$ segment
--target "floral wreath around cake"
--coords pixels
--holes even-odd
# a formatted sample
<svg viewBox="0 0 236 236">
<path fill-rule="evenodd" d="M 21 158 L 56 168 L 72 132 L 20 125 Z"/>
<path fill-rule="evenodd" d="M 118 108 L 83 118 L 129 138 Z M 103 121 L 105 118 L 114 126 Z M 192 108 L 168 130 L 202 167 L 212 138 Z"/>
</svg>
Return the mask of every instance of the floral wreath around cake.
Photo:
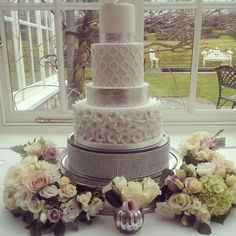
<svg viewBox="0 0 236 236">
<path fill-rule="evenodd" d="M 59 161 L 59 151 L 55 144 L 50 141 L 41 138 L 25 145 L 18 145 L 10 148 L 22 156 L 22 160 L 14 166 L 9 168 L 5 179 L 4 192 L 4 202 L 6 209 L 10 210 L 14 216 L 21 217 L 26 224 L 25 228 L 30 230 L 30 235 L 40 235 L 45 232 L 52 232 L 57 236 L 65 235 L 66 226 L 77 229 L 80 221 L 91 223 L 96 216 L 103 211 L 105 201 L 115 208 L 114 213 L 114 221 L 117 228 L 123 233 L 133 233 L 142 228 L 144 215 L 143 210 L 146 206 L 156 212 L 159 217 L 170 219 L 178 218 L 183 226 L 193 226 L 201 234 L 211 234 L 210 222 L 223 223 L 229 214 L 232 207 L 236 200 L 236 170 L 232 162 L 225 158 L 215 150 L 224 145 L 224 138 L 219 137 L 220 131 L 214 136 L 207 132 L 196 132 L 181 144 L 179 150 L 183 157 L 181 166 L 174 171 L 167 169 L 163 171 L 158 184 L 150 178 L 145 178 L 141 181 L 129 180 L 123 176 L 114 178 L 111 182 L 101 189 L 96 189 L 71 183 L 70 179 L 61 173 Z"/>
</svg>

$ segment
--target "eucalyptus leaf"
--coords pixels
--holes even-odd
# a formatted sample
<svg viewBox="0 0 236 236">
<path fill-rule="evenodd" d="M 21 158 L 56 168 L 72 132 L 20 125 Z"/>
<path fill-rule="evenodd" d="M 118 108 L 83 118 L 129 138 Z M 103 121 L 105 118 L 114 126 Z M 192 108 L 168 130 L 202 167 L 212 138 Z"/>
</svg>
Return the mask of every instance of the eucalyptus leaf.
<svg viewBox="0 0 236 236">
<path fill-rule="evenodd" d="M 25 150 L 24 151 L 25 145 L 17 145 L 9 148 L 11 149 L 11 150 L 19 154 L 20 154 L 21 157 L 25 157 L 27 154 Z"/>
<path fill-rule="evenodd" d="M 198 222 L 196 225 L 196 227 L 197 231 L 201 234 L 207 235 L 211 234 L 211 229 L 209 225 L 205 223 Z"/>
<path fill-rule="evenodd" d="M 222 148 L 224 148 L 225 147 L 226 139 L 225 137 L 219 137 L 214 139 L 214 143 L 215 145 L 213 149 L 216 150 Z"/>
<path fill-rule="evenodd" d="M 106 200 L 107 200 L 113 207 L 118 208 L 122 206 L 122 201 L 115 191 L 113 190 L 111 190 L 105 193 L 105 195 Z"/>
<path fill-rule="evenodd" d="M 175 175 L 174 174 L 174 172 L 172 170 L 168 169 L 164 169 L 161 175 L 159 180 L 159 184 L 161 188 L 164 187 L 165 183 L 165 179 L 169 176 Z"/>
</svg>

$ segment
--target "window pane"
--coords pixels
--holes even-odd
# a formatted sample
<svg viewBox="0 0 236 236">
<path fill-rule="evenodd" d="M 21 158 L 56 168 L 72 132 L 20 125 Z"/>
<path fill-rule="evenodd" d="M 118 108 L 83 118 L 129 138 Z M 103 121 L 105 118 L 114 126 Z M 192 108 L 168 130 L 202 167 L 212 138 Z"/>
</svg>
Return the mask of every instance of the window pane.
<svg viewBox="0 0 236 236">
<path fill-rule="evenodd" d="M 190 10 L 148 10 L 144 12 L 145 22 L 144 26 L 145 58 L 145 81 L 149 83 L 151 96 L 156 97 L 165 103 L 165 109 L 186 109 L 188 99 L 189 91 L 190 73 L 192 53 L 193 33 L 194 11 Z"/>
<path fill-rule="evenodd" d="M 32 85 L 33 83 L 32 65 L 31 62 L 32 62 L 31 57 L 31 45 L 29 45 L 29 27 L 25 25 L 20 25 L 20 32 L 21 34 L 23 57 L 20 59 L 23 60 L 25 76 L 25 80 L 26 86 L 28 85 Z"/>
<path fill-rule="evenodd" d="M 47 15 L 50 15 L 52 27 L 46 30 L 41 27 L 40 20 L 40 11 L 36 16 L 35 11 L 31 11 L 31 16 L 35 16 L 35 24 L 29 24 L 26 12 L 20 11 L 16 12 L 12 10 L 11 17 L 5 17 L 5 28 L 7 43 L 7 49 L 12 90 L 11 91 L 13 96 L 14 108 L 17 110 L 52 110 L 59 109 L 58 98 L 58 93 L 59 89 L 58 85 L 57 68 L 57 58 L 55 48 L 55 35 L 53 21 L 54 16 L 49 10 Z M 24 18 L 24 22 L 20 20 L 19 17 Z M 50 31 L 50 36 L 48 32 L 48 31 Z"/>
<path fill-rule="evenodd" d="M 215 68 L 224 65 L 233 66 L 236 62 L 236 10 L 231 9 L 227 9 L 219 10 L 212 9 L 210 10 L 206 10 L 204 11 L 202 27 L 201 40 L 201 46 L 199 66 L 198 82 L 197 93 L 197 97 L 203 101 L 205 105 L 202 107 L 198 106 L 198 108 L 209 108 L 216 109 L 219 94 L 219 90 L 218 79 L 217 74 Z M 232 96 L 236 94 L 236 87 L 234 88 L 225 88 L 221 96 Z M 228 102 L 221 108 L 230 109 L 232 105 L 232 102 Z M 220 102 L 220 104 L 224 103 L 223 98 Z M 225 72 L 226 74 L 229 72 Z"/>
<path fill-rule="evenodd" d="M 30 22 L 35 23 L 36 23 L 36 18 L 35 11 L 29 11 L 30 18 Z"/>
</svg>

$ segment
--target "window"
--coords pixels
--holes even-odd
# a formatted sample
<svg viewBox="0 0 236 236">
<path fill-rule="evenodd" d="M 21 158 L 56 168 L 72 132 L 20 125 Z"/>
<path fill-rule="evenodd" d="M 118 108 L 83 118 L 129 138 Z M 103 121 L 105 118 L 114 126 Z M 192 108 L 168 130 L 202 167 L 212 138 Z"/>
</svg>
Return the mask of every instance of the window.
<svg viewBox="0 0 236 236">
<path fill-rule="evenodd" d="M 99 1 L 82 1 L 49 0 L 45 1 L 35 0 L 5 0 L 0 5 L 0 36 L 3 45 L 0 49 L 0 65 L 3 69 L 0 82 L 2 90 L 1 99 L 3 109 L 4 123 L 10 125 L 17 122 L 32 123 L 40 121 L 67 122 L 72 120 L 72 105 L 75 100 L 84 98 L 84 84 L 91 80 L 91 69 L 90 47 L 92 43 L 99 42 L 99 5 Z M 218 92 L 216 75 L 214 68 L 222 63 L 236 64 L 235 24 L 236 18 L 236 5 L 234 0 L 207 1 L 203 0 L 147 0 L 141 1 L 127 0 L 126 2 L 133 2 L 136 7 L 136 41 L 144 41 L 145 47 L 144 53 L 145 61 L 145 79 L 150 85 L 150 94 L 163 102 L 164 120 L 171 123 L 182 122 L 198 122 L 212 120 L 218 122 L 235 121 L 236 114 L 234 109 L 230 109 L 230 105 L 226 105 L 223 109 L 217 110 L 216 105 Z M 231 50 L 231 61 L 206 61 L 203 66 L 203 51 L 219 48 L 226 52 Z M 220 37 L 214 35 L 220 33 Z M 232 90 L 230 94 L 236 93 Z"/>
</svg>

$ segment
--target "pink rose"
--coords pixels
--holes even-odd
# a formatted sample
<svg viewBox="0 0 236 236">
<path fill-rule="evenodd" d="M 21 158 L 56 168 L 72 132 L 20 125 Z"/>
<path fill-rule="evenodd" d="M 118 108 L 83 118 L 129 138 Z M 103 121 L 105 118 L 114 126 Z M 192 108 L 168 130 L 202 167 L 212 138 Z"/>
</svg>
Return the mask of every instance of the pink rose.
<svg viewBox="0 0 236 236">
<path fill-rule="evenodd" d="M 43 150 L 42 155 L 43 159 L 51 163 L 55 163 L 57 162 L 58 150 L 55 146 L 51 146 L 47 147 L 47 148 Z"/>
<path fill-rule="evenodd" d="M 37 171 L 34 171 L 26 178 L 25 183 L 26 187 L 32 192 L 35 193 L 39 191 L 42 188 L 47 185 L 48 185 L 49 181 L 49 177 L 46 175 L 44 171 L 40 170 L 35 170 Z"/>
<path fill-rule="evenodd" d="M 62 215 L 62 211 L 59 210 L 55 208 L 51 208 L 53 209 L 49 209 L 47 212 L 47 217 L 51 224 L 52 223 L 56 223 L 61 219 Z"/>
</svg>

